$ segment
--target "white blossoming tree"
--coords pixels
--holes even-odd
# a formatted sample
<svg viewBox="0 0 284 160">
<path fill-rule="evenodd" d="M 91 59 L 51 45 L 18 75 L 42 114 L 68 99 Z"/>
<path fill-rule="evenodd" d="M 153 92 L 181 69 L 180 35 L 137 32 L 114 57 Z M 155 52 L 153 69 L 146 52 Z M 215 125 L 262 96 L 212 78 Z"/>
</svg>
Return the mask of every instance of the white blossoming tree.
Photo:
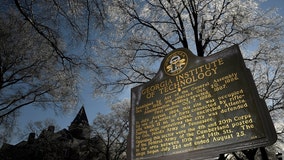
<svg viewBox="0 0 284 160">
<path fill-rule="evenodd" d="M 279 117 L 283 112 L 284 74 L 283 55 L 283 40 L 284 27 L 283 18 L 277 14 L 276 10 L 262 10 L 259 6 L 258 1 L 232 0 L 190 0 L 192 1 L 180 0 L 175 1 L 167 0 L 149 0 L 145 1 L 123 0 L 117 0 L 108 5 L 108 13 L 111 26 L 116 29 L 106 34 L 107 38 L 102 39 L 99 46 L 94 46 L 99 57 L 104 57 L 97 59 L 96 64 L 101 64 L 102 75 L 105 79 L 100 78 L 94 83 L 99 94 L 104 91 L 111 92 L 118 92 L 122 90 L 130 84 L 141 84 L 151 79 L 156 73 L 162 58 L 169 52 L 174 49 L 183 47 L 191 50 L 198 56 L 204 57 L 215 53 L 231 45 L 236 44 L 240 46 L 244 55 L 247 65 L 252 71 L 261 98 L 265 99 L 275 123 L 280 140 L 277 142 L 282 142 L 283 132 L 283 119 Z M 253 152 L 242 152 L 248 157 L 255 154 L 254 150 Z M 264 154 L 264 148 L 260 149 Z"/>
</svg>

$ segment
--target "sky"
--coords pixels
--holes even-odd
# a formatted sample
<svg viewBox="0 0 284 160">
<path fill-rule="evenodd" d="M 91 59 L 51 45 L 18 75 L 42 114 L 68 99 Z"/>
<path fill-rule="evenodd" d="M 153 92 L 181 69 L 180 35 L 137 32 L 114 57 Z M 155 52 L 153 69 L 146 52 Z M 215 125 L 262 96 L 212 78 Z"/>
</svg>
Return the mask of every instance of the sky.
<svg viewBox="0 0 284 160">
<path fill-rule="evenodd" d="M 92 122 L 98 113 L 106 114 L 110 112 L 110 108 L 111 104 L 107 100 L 102 97 L 96 97 L 98 98 L 93 97 L 92 91 L 91 88 L 92 88 L 90 84 L 86 83 L 81 87 L 80 93 L 82 98 L 74 111 L 67 114 L 58 114 L 56 115 L 52 109 L 50 109 L 44 110 L 38 107 L 30 107 L 32 106 L 25 107 L 20 111 L 21 113 L 18 124 L 21 127 L 25 127 L 27 123 L 37 121 L 41 121 L 50 118 L 54 119 L 61 128 L 61 129 L 66 128 L 67 128 L 75 117 L 82 105 L 86 108 L 85 109 L 89 122 L 91 126 Z M 265 9 L 270 8 L 279 8 L 278 13 L 284 17 L 284 0 L 267 0 L 267 1 L 263 3 L 260 7 Z M 130 89 L 128 89 L 119 97 L 121 98 L 130 98 Z M 19 142 L 19 139 L 15 139 L 10 143 L 14 144 Z"/>
<path fill-rule="evenodd" d="M 265 9 L 270 8 L 276 8 L 278 9 L 278 13 L 283 16 L 284 16 L 284 1 L 282 0 L 267 0 L 261 4 L 260 7 Z"/>
</svg>

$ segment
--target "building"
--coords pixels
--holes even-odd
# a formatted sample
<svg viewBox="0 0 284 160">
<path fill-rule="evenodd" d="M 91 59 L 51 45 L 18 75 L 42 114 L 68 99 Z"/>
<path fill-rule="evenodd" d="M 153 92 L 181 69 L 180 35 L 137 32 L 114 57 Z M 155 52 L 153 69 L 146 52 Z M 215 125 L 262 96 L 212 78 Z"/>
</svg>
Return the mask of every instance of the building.
<svg viewBox="0 0 284 160">
<path fill-rule="evenodd" d="M 30 133 L 27 141 L 23 141 L 15 145 L 4 144 L 0 150 L 0 159 L 3 160 L 66 160 L 97 160 L 101 159 L 99 152 L 97 149 L 101 143 L 100 139 L 96 137 L 90 138 L 90 128 L 84 107 L 82 107 L 75 118 L 71 123 L 68 129 L 63 129 L 57 132 L 54 132 L 54 126 L 50 126 L 45 130 L 42 131 L 40 135 L 36 138 L 34 133 Z"/>
</svg>

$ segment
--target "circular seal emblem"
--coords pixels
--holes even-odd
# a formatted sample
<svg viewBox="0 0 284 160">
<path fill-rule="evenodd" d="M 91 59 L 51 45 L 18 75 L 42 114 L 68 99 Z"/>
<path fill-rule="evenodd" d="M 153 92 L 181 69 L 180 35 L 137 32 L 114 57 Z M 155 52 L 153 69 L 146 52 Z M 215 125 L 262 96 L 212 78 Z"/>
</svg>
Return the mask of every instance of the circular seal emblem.
<svg viewBox="0 0 284 160">
<path fill-rule="evenodd" d="M 176 75 L 180 73 L 186 68 L 188 61 L 188 56 L 185 52 L 181 51 L 177 51 L 170 54 L 165 61 L 164 66 L 164 70 L 166 74 L 172 76 Z"/>
</svg>

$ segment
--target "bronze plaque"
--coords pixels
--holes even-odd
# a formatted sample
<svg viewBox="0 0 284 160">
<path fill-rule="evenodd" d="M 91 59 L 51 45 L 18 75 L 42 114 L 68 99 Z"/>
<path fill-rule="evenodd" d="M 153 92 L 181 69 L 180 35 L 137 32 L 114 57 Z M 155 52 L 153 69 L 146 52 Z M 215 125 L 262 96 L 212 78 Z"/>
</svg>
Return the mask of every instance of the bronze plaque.
<svg viewBox="0 0 284 160">
<path fill-rule="evenodd" d="M 207 157 L 213 157 L 223 153 L 254 148 L 273 144 L 276 140 L 276 133 L 266 105 L 264 101 L 260 99 L 250 71 L 246 67 L 238 46 L 234 46 L 206 58 L 194 56 L 188 49 L 178 49 L 173 51 L 166 56 L 162 62 L 158 74 L 150 81 L 142 85 L 132 88 L 131 95 L 130 132 L 129 136 L 128 159 L 135 160 L 169 160 L 176 159 L 183 160 L 191 158 L 196 159 L 203 159 Z"/>
</svg>

